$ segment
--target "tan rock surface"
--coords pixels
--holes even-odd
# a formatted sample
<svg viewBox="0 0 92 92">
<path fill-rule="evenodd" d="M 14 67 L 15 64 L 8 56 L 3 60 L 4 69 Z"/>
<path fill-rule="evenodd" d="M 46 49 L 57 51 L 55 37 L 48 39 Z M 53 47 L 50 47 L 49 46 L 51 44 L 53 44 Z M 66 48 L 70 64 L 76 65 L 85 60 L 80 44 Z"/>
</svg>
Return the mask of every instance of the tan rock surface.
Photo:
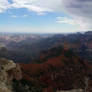
<svg viewBox="0 0 92 92">
<path fill-rule="evenodd" d="M 22 77 L 21 73 L 22 75 L 21 71 L 20 66 L 16 64 L 11 60 L 4 59 L 0 59 L 0 92 L 13 92 L 12 89 L 12 81 L 13 79 L 17 79 L 18 80 L 22 78 Z"/>
</svg>

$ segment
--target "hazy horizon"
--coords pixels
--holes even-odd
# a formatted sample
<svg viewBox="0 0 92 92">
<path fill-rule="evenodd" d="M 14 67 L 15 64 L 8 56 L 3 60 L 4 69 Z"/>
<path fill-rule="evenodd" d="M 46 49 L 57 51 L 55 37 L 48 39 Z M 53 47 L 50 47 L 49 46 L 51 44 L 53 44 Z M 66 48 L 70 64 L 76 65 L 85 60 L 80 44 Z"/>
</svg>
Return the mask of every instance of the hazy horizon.
<svg viewBox="0 0 92 92">
<path fill-rule="evenodd" d="M 0 33 L 3 34 L 70 34 L 83 33 L 88 32 L 92 32 L 92 31 L 85 31 L 81 32 L 83 31 L 71 32 L 54 32 L 56 33 L 48 32 L 20 32 L 22 31 L 18 32 L 5 32 L 1 31 Z"/>
</svg>

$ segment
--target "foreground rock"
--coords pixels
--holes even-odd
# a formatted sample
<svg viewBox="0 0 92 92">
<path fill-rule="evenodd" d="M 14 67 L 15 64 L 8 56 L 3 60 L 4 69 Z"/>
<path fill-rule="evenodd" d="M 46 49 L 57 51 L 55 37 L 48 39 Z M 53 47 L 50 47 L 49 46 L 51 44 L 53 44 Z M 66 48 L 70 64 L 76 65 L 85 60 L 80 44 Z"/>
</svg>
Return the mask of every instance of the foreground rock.
<svg viewBox="0 0 92 92">
<path fill-rule="evenodd" d="M 0 59 L 0 92 L 13 92 L 13 90 L 12 83 L 13 79 L 20 80 L 22 78 L 22 74 L 21 71 L 20 66 L 14 63 L 13 61 L 5 59 Z"/>
</svg>

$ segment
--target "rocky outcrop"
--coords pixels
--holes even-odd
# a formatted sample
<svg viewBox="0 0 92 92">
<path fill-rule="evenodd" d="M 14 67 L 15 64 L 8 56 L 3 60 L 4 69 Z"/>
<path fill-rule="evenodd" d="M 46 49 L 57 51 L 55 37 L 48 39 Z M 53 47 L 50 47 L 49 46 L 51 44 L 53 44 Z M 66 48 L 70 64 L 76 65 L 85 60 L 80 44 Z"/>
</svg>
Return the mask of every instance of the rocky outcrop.
<svg viewBox="0 0 92 92">
<path fill-rule="evenodd" d="M 85 92 L 81 89 L 72 89 L 74 90 L 64 91 L 56 91 L 59 92 Z"/>
<path fill-rule="evenodd" d="M 0 59 L 0 92 L 13 92 L 12 81 L 13 79 L 20 80 L 22 77 L 22 75 L 20 67 L 17 63 L 16 65 L 12 60 L 2 59 L 4 58 Z"/>
</svg>

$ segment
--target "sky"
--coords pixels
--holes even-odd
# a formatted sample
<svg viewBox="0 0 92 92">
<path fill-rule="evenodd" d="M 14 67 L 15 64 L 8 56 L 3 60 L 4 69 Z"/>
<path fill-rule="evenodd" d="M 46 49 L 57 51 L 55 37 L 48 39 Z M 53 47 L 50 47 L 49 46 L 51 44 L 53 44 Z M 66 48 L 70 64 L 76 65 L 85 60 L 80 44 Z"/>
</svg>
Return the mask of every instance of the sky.
<svg viewBox="0 0 92 92">
<path fill-rule="evenodd" d="M 0 32 L 20 32 L 26 33 L 24 32 L 31 33 L 63 33 L 78 32 L 91 31 L 92 27 L 92 0 L 0 0 Z"/>
</svg>

